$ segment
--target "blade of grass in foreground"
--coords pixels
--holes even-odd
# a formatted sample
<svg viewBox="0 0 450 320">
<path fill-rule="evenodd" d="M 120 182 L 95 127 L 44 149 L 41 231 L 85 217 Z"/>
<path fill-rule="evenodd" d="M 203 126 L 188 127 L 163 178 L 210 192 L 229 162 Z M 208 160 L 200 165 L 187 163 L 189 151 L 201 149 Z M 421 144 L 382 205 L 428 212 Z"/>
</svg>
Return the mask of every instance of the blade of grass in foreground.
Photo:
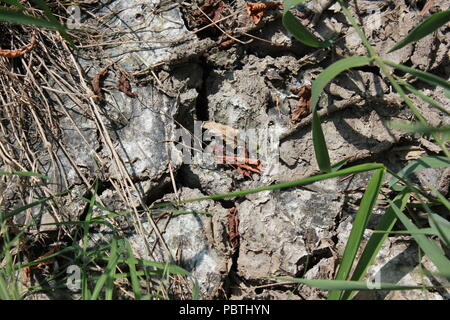
<svg viewBox="0 0 450 320">
<path fill-rule="evenodd" d="M 4 279 L 1 272 L 0 273 L 0 300 L 11 300 L 11 298 L 8 291 L 8 287 L 5 280 Z"/>
<path fill-rule="evenodd" d="M 23 171 L 10 172 L 4 171 L 0 171 L 0 175 L 12 175 L 25 176 L 30 177 L 28 176 L 39 177 L 47 180 L 51 179 L 49 177 L 38 173 Z"/>
<path fill-rule="evenodd" d="M 415 28 L 404 38 L 391 48 L 387 53 L 389 53 L 399 49 L 411 43 L 419 40 L 431 33 L 445 24 L 450 20 L 450 9 L 445 11 L 439 12 L 434 14 L 428 18 Z"/>
<path fill-rule="evenodd" d="M 397 219 L 393 208 L 389 207 L 381 218 L 374 231 L 374 232 L 369 239 L 363 251 L 353 272 L 351 279 L 353 281 L 361 281 L 365 275 L 369 267 L 373 262 L 377 255 L 382 245 L 395 224 Z M 405 190 L 394 198 L 393 202 L 403 211 L 408 201 L 411 193 Z M 355 292 L 345 291 L 342 296 L 343 300 L 351 299 Z M 378 231 L 383 233 L 375 233 Z"/>
<path fill-rule="evenodd" d="M 424 204 L 425 208 L 428 213 L 428 217 L 429 223 L 432 228 L 438 235 L 441 240 L 445 243 L 448 248 L 450 248 L 450 222 L 438 215 L 432 212 L 428 206 L 428 205 Z M 436 188 L 429 184 L 428 187 L 432 190 L 434 195 L 436 195 L 440 202 L 450 211 L 450 203 Z"/>
<path fill-rule="evenodd" d="M 430 73 L 422 71 L 399 64 L 397 64 L 393 62 L 387 60 L 381 59 L 382 62 L 388 65 L 397 69 L 413 75 L 423 81 L 435 86 L 440 86 L 444 88 L 446 90 L 450 90 L 450 82 L 442 78 Z"/>
<path fill-rule="evenodd" d="M 128 241 L 125 241 L 128 257 L 127 262 L 129 269 L 131 281 L 132 288 L 135 296 L 135 300 L 141 300 L 141 290 L 139 280 L 136 271 L 136 260 L 133 253 L 131 246 Z"/>
<path fill-rule="evenodd" d="M 419 133 L 427 135 L 432 134 L 439 134 L 441 139 L 445 142 L 450 140 L 450 126 L 433 127 L 429 125 L 425 125 L 420 123 L 402 122 L 393 122 L 389 121 L 385 123 L 391 128 L 397 129 L 406 132 L 415 133 Z"/>
<path fill-rule="evenodd" d="M 101 291 L 101 290 L 108 279 L 109 278 L 114 278 L 113 274 L 118 260 L 117 243 L 117 239 L 115 238 L 114 237 L 111 243 L 111 248 L 110 255 L 108 261 L 108 263 L 103 273 L 100 277 L 96 283 L 96 285 L 92 294 L 90 298 L 90 300 L 97 300 Z"/>
<path fill-rule="evenodd" d="M 59 24 L 54 23 L 43 19 L 35 18 L 31 16 L 26 15 L 20 12 L 6 9 L 0 8 L 0 21 L 5 21 L 11 23 L 19 24 L 32 25 L 39 27 L 51 28 L 52 29 L 62 30 L 64 27 Z"/>
<path fill-rule="evenodd" d="M 0 2 L 1 2 L 12 5 L 20 9 L 26 9 L 26 7 L 22 5 L 22 4 L 15 0 L 0 0 Z"/>
<path fill-rule="evenodd" d="M 294 278 L 286 277 L 275 277 L 275 279 L 285 281 L 290 281 L 307 285 L 311 287 L 317 288 L 323 290 L 341 291 L 342 290 L 355 290 L 359 291 L 368 290 L 406 290 L 425 289 L 438 288 L 435 286 L 426 287 L 422 286 L 412 286 L 402 285 L 387 283 L 371 283 L 363 281 L 336 280 L 305 279 Z"/>
<path fill-rule="evenodd" d="M 441 248 L 440 248 L 431 240 L 426 236 L 419 234 L 413 233 L 418 229 L 400 210 L 392 201 L 389 201 L 396 214 L 398 218 L 406 228 L 408 231 L 412 231 L 412 235 L 415 240 L 419 246 L 437 268 L 440 274 L 450 280 L 450 262 L 445 256 Z"/>
<path fill-rule="evenodd" d="M 339 60 L 328 67 L 316 78 L 312 84 L 312 89 L 311 98 L 313 119 L 312 120 L 312 133 L 316 159 L 318 163 L 320 170 L 327 172 L 331 172 L 331 166 L 327 147 L 320 121 L 317 111 L 317 107 L 320 95 L 328 83 L 341 73 L 351 68 L 367 65 L 373 60 L 369 58 L 360 56 L 356 56 Z"/>
<path fill-rule="evenodd" d="M 383 169 L 377 169 L 373 175 L 362 198 L 360 206 L 354 220 L 351 232 L 347 241 L 345 249 L 335 280 L 347 280 L 353 264 L 365 230 L 378 196 L 383 181 L 385 170 Z M 330 291 L 328 298 L 330 300 L 336 300 L 340 298 L 342 291 Z"/>
<path fill-rule="evenodd" d="M 401 79 L 397 78 L 396 80 L 404 87 L 409 91 L 417 96 L 419 96 L 423 101 L 427 102 L 431 106 L 446 114 L 448 116 L 450 116 L 450 112 L 439 103 L 431 98 L 427 95 L 422 92 L 422 91 L 418 90 L 405 81 Z"/>
<path fill-rule="evenodd" d="M 383 164 L 373 163 L 363 164 L 354 166 L 337 171 L 314 176 L 282 183 L 262 187 L 250 189 L 223 194 L 212 195 L 203 197 L 177 201 L 178 202 L 167 202 L 154 205 L 151 209 L 162 208 L 170 205 L 194 202 L 205 200 L 218 200 L 228 198 L 243 196 L 264 191 L 295 187 L 297 186 L 306 185 L 314 182 L 342 176 L 380 169 L 384 169 L 385 168 Z"/>
<path fill-rule="evenodd" d="M 416 160 L 412 161 L 398 172 L 396 175 L 406 180 L 409 175 L 415 172 L 428 168 L 435 168 L 450 167 L 450 160 L 445 157 L 439 156 L 429 156 L 425 157 L 422 157 Z M 393 176 L 389 182 L 390 188 L 400 180 Z"/>
<path fill-rule="evenodd" d="M 285 28 L 299 41 L 308 46 L 316 48 L 322 48 L 330 46 L 332 42 L 330 41 L 321 41 L 316 37 L 305 27 L 302 24 L 289 10 L 295 6 L 304 2 L 308 0 L 289 0 L 284 2 L 284 8 L 283 13 L 282 22 Z"/>
</svg>

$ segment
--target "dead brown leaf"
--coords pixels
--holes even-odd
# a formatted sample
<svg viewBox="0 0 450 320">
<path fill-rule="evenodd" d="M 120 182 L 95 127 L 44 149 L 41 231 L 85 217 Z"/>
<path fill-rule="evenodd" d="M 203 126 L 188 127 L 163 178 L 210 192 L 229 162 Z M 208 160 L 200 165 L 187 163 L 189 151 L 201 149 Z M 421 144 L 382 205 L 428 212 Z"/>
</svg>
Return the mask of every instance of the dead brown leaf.
<svg viewBox="0 0 450 320">
<path fill-rule="evenodd" d="M 254 24 L 258 24 L 263 16 L 267 10 L 277 9 L 278 8 L 282 8 L 283 4 L 280 2 L 266 2 L 262 3 L 247 3 L 246 6 L 247 12 L 251 19 Z"/>
<path fill-rule="evenodd" d="M 123 73 L 120 73 L 120 78 L 118 82 L 116 82 L 116 87 L 122 92 L 131 97 L 136 97 L 139 95 L 136 93 L 131 91 L 131 86 L 128 79 L 127 79 Z"/>
<path fill-rule="evenodd" d="M 91 83 L 93 90 L 93 91 L 96 96 L 94 99 L 96 103 L 100 103 L 100 102 L 104 101 L 104 96 L 101 87 L 101 83 L 102 79 L 108 72 L 108 68 L 105 68 L 105 69 L 97 74 L 93 79 Z"/>
<path fill-rule="evenodd" d="M 210 23 L 209 18 L 205 17 L 205 13 L 213 22 L 216 22 L 221 19 L 221 12 L 224 10 L 226 5 L 223 1 L 211 0 L 206 0 L 204 4 L 200 7 L 201 10 L 197 9 L 197 10 L 193 12 L 193 16 L 197 19 L 197 21 L 203 24 L 208 24 Z"/>
<path fill-rule="evenodd" d="M 296 88 L 291 89 L 291 92 L 297 95 L 299 98 L 296 108 L 292 114 L 291 115 L 291 120 L 294 124 L 298 122 L 303 118 L 311 113 L 312 109 L 311 94 L 311 86 L 309 85 L 303 85 L 302 87 Z"/>
<path fill-rule="evenodd" d="M 228 232 L 230 242 L 233 248 L 237 248 L 239 245 L 239 232 L 238 228 L 239 224 L 239 221 L 237 213 L 238 213 L 236 208 L 234 207 L 229 210 L 228 218 L 229 226 L 229 234 Z"/>
</svg>

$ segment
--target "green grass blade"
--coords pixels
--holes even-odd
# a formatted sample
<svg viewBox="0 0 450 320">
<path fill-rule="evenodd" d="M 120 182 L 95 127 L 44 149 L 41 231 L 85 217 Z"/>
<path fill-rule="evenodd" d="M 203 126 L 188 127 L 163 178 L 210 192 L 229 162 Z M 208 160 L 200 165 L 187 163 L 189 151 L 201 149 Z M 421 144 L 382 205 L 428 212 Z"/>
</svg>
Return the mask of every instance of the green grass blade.
<svg viewBox="0 0 450 320">
<path fill-rule="evenodd" d="M 0 0 L 0 2 L 3 2 L 7 4 L 12 5 L 20 9 L 26 9 L 26 7 L 22 5 L 22 4 L 15 0 Z"/>
<path fill-rule="evenodd" d="M 189 276 L 190 274 L 189 272 L 182 268 L 178 266 L 159 262 L 152 261 L 133 258 L 134 257 L 130 257 L 127 259 L 119 259 L 119 262 L 123 262 L 126 263 L 131 262 L 135 264 L 136 265 L 141 265 L 149 267 L 153 267 L 166 272 L 170 274 L 184 275 Z"/>
<path fill-rule="evenodd" d="M 328 67 L 318 76 L 312 84 L 312 95 L 311 95 L 313 119 L 312 124 L 312 134 L 316 158 L 320 169 L 325 172 L 331 172 L 331 166 L 325 139 L 317 112 L 317 105 L 321 94 L 328 83 L 341 73 L 351 68 L 367 65 L 371 62 L 371 58 L 357 56 L 355 57 L 351 57 L 339 60 Z"/>
<path fill-rule="evenodd" d="M 409 163 L 397 173 L 397 176 L 408 181 L 407 177 L 413 173 L 424 169 L 431 168 L 435 168 L 450 167 L 450 160 L 444 157 L 440 156 L 430 156 L 426 157 L 422 157 Z M 389 187 L 391 187 L 400 180 L 396 177 L 392 177 L 389 183 Z"/>
<path fill-rule="evenodd" d="M 304 185 L 323 180 L 364 172 L 385 168 L 383 164 L 373 163 L 363 164 L 354 166 L 337 171 L 296 180 L 262 187 L 250 189 L 223 194 L 218 194 L 197 198 L 182 200 L 175 202 L 167 202 L 154 205 L 151 209 L 155 209 L 173 205 L 206 200 L 217 200 L 235 197 L 243 196 L 264 191 L 288 188 Z"/>
<path fill-rule="evenodd" d="M 30 176 L 42 178 L 47 180 L 51 180 L 50 179 L 49 177 L 42 174 L 32 172 L 22 171 L 9 172 L 5 171 L 0 171 L 0 175 L 14 175 L 30 177 Z"/>
<path fill-rule="evenodd" d="M 422 71 L 399 64 L 386 60 L 381 59 L 381 61 L 386 64 L 396 69 L 400 70 L 404 72 L 409 73 L 423 81 L 435 86 L 440 86 L 444 88 L 446 90 L 450 90 L 450 82 L 442 78 L 427 72 Z"/>
<path fill-rule="evenodd" d="M 141 290 L 138 275 L 137 277 L 136 263 L 137 259 L 134 258 L 134 255 L 131 246 L 128 241 L 125 241 L 128 256 L 127 261 L 129 268 L 130 275 L 132 288 L 135 296 L 135 300 L 141 300 Z"/>
<path fill-rule="evenodd" d="M 373 175 L 362 198 L 360 206 L 356 214 L 350 234 L 344 252 L 335 280 L 347 280 L 363 236 L 364 231 L 370 218 L 372 210 L 375 205 L 383 181 L 385 170 L 383 169 L 378 169 Z M 328 297 L 329 300 L 335 300 L 340 298 L 342 291 L 331 291 Z"/>
<path fill-rule="evenodd" d="M 445 257 L 444 253 L 441 248 L 437 246 L 434 242 L 424 235 L 412 233 L 413 237 L 419 246 L 437 268 L 440 274 L 450 280 L 450 261 Z M 419 229 L 400 211 L 400 210 L 395 204 L 389 201 L 395 212 L 398 218 L 406 228 L 409 231 L 413 232 Z"/>
<path fill-rule="evenodd" d="M 438 215 L 432 212 L 428 213 L 428 217 L 429 223 L 432 229 L 437 233 L 439 238 L 443 241 L 448 248 L 450 248 L 450 222 Z"/>
<path fill-rule="evenodd" d="M 114 238 L 113 239 L 111 243 L 111 248 L 110 255 L 108 261 L 108 263 L 105 269 L 103 274 L 100 277 L 96 283 L 94 290 L 91 297 L 90 296 L 90 300 L 97 300 L 100 294 L 101 290 L 108 279 L 109 278 L 114 279 L 113 274 L 114 270 L 116 267 L 118 259 L 117 240 L 118 239 Z"/>
<path fill-rule="evenodd" d="M 409 91 L 419 97 L 431 106 L 446 114 L 448 116 L 450 116 L 450 112 L 444 107 L 439 103 L 425 94 L 419 90 L 416 89 L 411 85 L 403 80 L 397 79 L 398 82 Z"/>
<path fill-rule="evenodd" d="M 11 300 L 11 297 L 9 293 L 7 284 L 2 275 L 2 273 L 0 273 L 0 300 Z"/>
<path fill-rule="evenodd" d="M 445 243 L 448 248 L 450 248 L 450 222 L 444 218 L 432 212 L 426 204 L 424 204 L 429 216 L 428 217 L 429 223 L 432 228 L 438 235 L 441 240 Z M 436 188 L 431 185 L 428 185 L 433 192 L 433 194 L 437 196 L 438 200 L 450 211 L 450 203 Z"/>
<path fill-rule="evenodd" d="M 377 255 L 382 245 L 395 224 L 397 219 L 393 208 L 389 207 L 383 215 L 366 245 L 353 272 L 351 279 L 353 281 L 361 281 L 364 277 L 369 267 L 373 262 Z M 405 190 L 395 197 L 393 201 L 402 211 L 408 202 L 411 193 Z M 345 291 L 343 294 L 342 299 L 349 300 L 354 293 L 350 291 Z"/>
<path fill-rule="evenodd" d="M 321 126 L 320 119 L 317 112 L 313 112 L 312 123 L 312 137 L 314 148 L 316 160 L 321 171 L 326 172 L 332 172 L 331 164 L 327 146 L 323 131 Z"/>
<path fill-rule="evenodd" d="M 449 21 L 450 21 L 450 9 L 445 11 L 439 12 L 434 14 L 428 18 L 415 28 L 404 38 L 391 48 L 388 52 L 389 53 L 399 49 L 411 43 L 419 40 L 438 29 Z"/>
<path fill-rule="evenodd" d="M 307 285 L 311 287 L 317 288 L 323 290 L 337 291 L 346 290 L 355 290 L 359 291 L 376 290 L 407 290 L 424 289 L 428 289 L 437 288 L 437 286 L 412 286 L 402 285 L 387 283 L 372 283 L 361 281 L 332 280 L 308 279 L 294 278 L 286 277 L 275 277 L 275 279 L 283 281 L 290 281 Z M 443 285 L 438 288 L 444 287 Z"/>
<path fill-rule="evenodd" d="M 327 47 L 331 45 L 332 41 L 329 40 L 325 41 L 320 40 L 315 36 L 305 27 L 301 23 L 291 12 L 285 11 L 283 15 L 282 22 L 284 26 L 297 40 L 306 45 L 315 48 L 323 48 Z"/>
<path fill-rule="evenodd" d="M 402 131 L 414 133 L 419 133 L 428 135 L 432 135 L 434 134 L 438 135 L 441 140 L 445 142 L 450 140 L 450 126 L 441 126 L 436 128 L 429 125 L 425 125 L 420 123 L 390 122 L 389 121 L 385 123 L 391 128 L 394 128 Z"/>
<path fill-rule="evenodd" d="M 19 24 L 32 25 L 39 27 L 51 28 L 52 29 L 62 30 L 64 27 L 59 24 L 42 19 L 36 18 L 29 16 L 17 11 L 4 9 L 5 8 L 0 8 L 0 21 L 5 21 L 11 23 Z"/>
<path fill-rule="evenodd" d="M 58 30 L 62 37 L 72 46 L 74 45 L 72 40 L 66 31 L 66 27 L 60 24 L 59 22 L 52 13 L 45 1 L 41 0 L 33 0 L 45 13 L 49 21 L 51 21 L 53 24 L 58 25 Z"/>
</svg>

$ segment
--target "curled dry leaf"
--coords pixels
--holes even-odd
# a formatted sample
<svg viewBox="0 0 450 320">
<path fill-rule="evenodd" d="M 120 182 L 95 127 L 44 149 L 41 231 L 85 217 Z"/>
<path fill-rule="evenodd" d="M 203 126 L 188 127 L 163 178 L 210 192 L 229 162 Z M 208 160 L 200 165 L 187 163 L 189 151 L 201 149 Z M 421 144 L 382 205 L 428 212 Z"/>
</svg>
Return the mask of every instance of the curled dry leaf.
<svg viewBox="0 0 450 320">
<path fill-rule="evenodd" d="M 236 208 L 234 207 L 229 210 L 228 218 L 229 226 L 229 239 L 231 244 L 233 248 L 237 248 L 239 245 L 239 232 L 238 228 L 239 224 L 239 221 L 237 213 L 238 213 Z"/>
<path fill-rule="evenodd" d="M 211 0 L 206 0 L 204 4 L 200 7 L 200 10 L 198 9 L 193 12 L 193 16 L 195 17 L 197 21 L 203 24 L 210 24 L 211 22 L 208 18 L 208 17 L 214 22 L 216 22 L 221 19 L 221 14 L 223 10 L 224 10 L 226 5 L 223 1 Z M 204 17 L 206 13 L 207 17 Z"/>
<path fill-rule="evenodd" d="M 283 7 L 283 4 L 280 2 L 265 2 L 263 3 L 247 3 L 246 6 L 247 12 L 252 20 L 253 24 L 258 24 L 266 11 Z"/>
<path fill-rule="evenodd" d="M 27 45 L 24 46 L 19 49 L 14 50 L 6 49 L 0 49 L 0 56 L 8 58 L 15 58 L 23 55 L 31 51 L 35 46 L 37 41 L 36 38 L 36 33 L 37 32 L 33 31 L 31 42 Z"/>
<path fill-rule="evenodd" d="M 100 102 L 104 101 L 104 96 L 101 87 L 101 82 L 103 78 L 108 72 L 108 68 L 105 69 L 97 74 L 93 79 L 91 83 L 93 90 L 93 91 L 96 96 L 94 99 L 96 103 L 100 103 Z"/>
<path fill-rule="evenodd" d="M 118 82 L 116 83 L 116 87 L 122 92 L 131 97 L 136 97 L 138 96 L 137 93 L 131 91 L 131 86 L 128 80 L 123 73 L 120 73 L 120 78 Z"/>
<path fill-rule="evenodd" d="M 296 108 L 294 111 L 291 115 L 291 120 L 294 124 L 298 122 L 303 118 L 311 113 L 312 109 L 311 94 L 311 86 L 309 85 L 305 85 L 298 88 L 294 88 L 290 90 L 292 93 L 297 95 L 299 98 Z"/>
</svg>

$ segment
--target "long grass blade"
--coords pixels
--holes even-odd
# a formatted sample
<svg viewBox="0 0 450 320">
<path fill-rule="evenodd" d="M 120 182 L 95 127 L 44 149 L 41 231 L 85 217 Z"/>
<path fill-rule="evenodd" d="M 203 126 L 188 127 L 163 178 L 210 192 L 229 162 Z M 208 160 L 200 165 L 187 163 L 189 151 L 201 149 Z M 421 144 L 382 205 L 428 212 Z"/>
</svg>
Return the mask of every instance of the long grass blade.
<svg viewBox="0 0 450 320">
<path fill-rule="evenodd" d="M 311 287 L 317 288 L 323 290 L 334 290 L 332 291 L 351 290 L 365 291 L 376 290 L 404 290 L 427 289 L 438 288 L 437 286 L 413 286 L 401 285 L 389 283 L 372 283 L 361 281 L 337 280 L 304 279 L 299 278 L 281 277 L 275 277 L 275 279 L 283 281 L 290 281 L 307 285 Z M 445 287 L 446 286 L 439 286 L 439 288 Z"/>
<path fill-rule="evenodd" d="M 344 252 L 335 280 L 347 280 L 353 264 L 365 230 L 368 222 L 371 216 L 372 210 L 375 205 L 383 181 L 385 170 L 383 169 L 378 169 L 373 175 L 362 198 L 360 206 L 356 214 L 350 234 Z M 331 291 L 328 297 L 329 300 L 335 300 L 340 298 L 342 291 Z"/>
<path fill-rule="evenodd" d="M 0 273 L 0 300 L 11 300 L 11 297 L 9 293 L 8 287 L 5 280 L 2 275 L 2 273 Z"/>
<path fill-rule="evenodd" d="M 366 245 L 353 272 L 351 279 L 353 281 L 359 281 L 363 279 L 370 265 L 372 264 L 385 240 L 397 221 L 397 218 L 393 209 L 390 206 L 383 215 Z M 408 202 L 411 193 L 405 190 L 395 197 L 393 201 L 402 211 Z M 341 297 L 345 300 L 350 299 L 355 292 L 345 291 Z"/>
<path fill-rule="evenodd" d="M 442 249 L 437 246 L 435 242 L 434 242 L 424 235 L 412 233 L 413 237 L 419 246 L 437 268 L 440 274 L 450 280 L 450 261 L 446 258 Z M 394 211 L 398 218 L 406 228 L 408 230 L 413 232 L 419 229 L 400 211 L 400 210 L 394 203 L 390 201 L 390 203 Z"/>
<path fill-rule="evenodd" d="M 53 22 L 23 14 L 23 13 L 17 11 L 0 8 L 0 21 L 5 21 L 10 23 L 30 25 L 34 25 L 34 26 L 47 28 L 56 29 L 60 31 L 63 30 L 64 27 L 59 24 L 56 24 Z"/>
<path fill-rule="evenodd" d="M 283 6 L 284 8 L 283 13 L 282 22 L 286 29 L 299 41 L 308 46 L 316 48 L 321 48 L 330 46 L 332 42 L 328 40 L 326 41 L 322 41 L 312 34 L 307 28 L 303 26 L 300 22 L 290 11 L 290 9 L 308 0 L 288 0 L 284 2 Z"/>
<path fill-rule="evenodd" d="M 124 241 L 127 249 L 128 258 L 127 259 L 127 263 L 129 267 L 129 271 L 130 275 L 132 288 L 135 296 L 135 300 L 141 300 L 141 295 L 142 297 L 141 290 L 138 275 L 137 276 L 136 263 L 137 259 L 134 258 L 134 255 L 131 246 L 128 241 Z"/>
<path fill-rule="evenodd" d="M 396 174 L 397 177 L 392 177 L 389 183 L 389 188 L 399 181 L 399 177 L 405 180 L 409 180 L 406 178 L 413 173 L 424 169 L 431 168 L 435 168 L 450 167 L 450 160 L 444 157 L 438 156 L 428 156 L 426 157 L 422 157 L 416 160 L 414 160 L 409 163 Z"/>
<path fill-rule="evenodd" d="M 223 194 L 218 194 L 197 198 L 182 200 L 175 202 L 167 202 L 154 205 L 151 209 L 160 208 L 177 204 L 180 204 L 205 200 L 217 200 L 236 197 L 243 196 L 264 191 L 281 189 L 286 188 L 290 188 L 298 186 L 305 185 L 318 181 L 334 178 L 351 174 L 355 174 L 385 168 L 383 164 L 373 163 L 363 164 L 354 166 L 337 171 L 305 178 L 282 183 L 262 187 L 250 189 Z"/>
<path fill-rule="evenodd" d="M 355 57 L 351 57 L 339 60 L 328 67 L 318 76 L 312 84 L 312 93 L 311 97 L 313 118 L 312 123 L 312 133 L 316 159 L 321 170 L 325 172 L 331 172 L 331 166 L 327 147 L 320 121 L 317 111 L 317 107 L 320 95 L 328 83 L 341 73 L 351 68 L 367 65 L 371 62 L 371 59 L 366 57 L 357 56 Z"/>
<path fill-rule="evenodd" d="M 97 300 L 99 297 L 101 290 L 108 279 L 108 278 L 112 279 L 114 278 L 113 274 L 114 270 L 116 267 L 118 259 L 117 240 L 118 239 L 114 238 L 113 239 L 111 243 L 111 248 L 110 255 L 108 261 L 108 263 L 105 269 L 103 274 L 100 277 L 96 283 L 94 290 L 90 298 L 90 300 Z"/>
<path fill-rule="evenodd" d="M 423 81 L 435 86 L 440 86 L 444 88 L 446 90 L 450 90 L 450 82 L 442 78 L 430 73 L 419 70 L 399 64 L 386 60 L 381 59 L 381 61 L 386 64 L 397 69 L 407 73 L 409 73 Z"/>
<path fill-rule="evenodd" d="M 401 48 L 413 42 L 415 42 L 430 34 L 445 24 L 450 21 L 450 9 L 445 11 L 439 12 L 434 14 L 428 18 L 410 32 L 406 37 L 401 40 L 388 51 L 388 53 L 392 52 Z"/>
<path fill-rule="evenodd" d="M 20 9 L 26 9 L 26 7 L 22 5 L 22 4 L 15 0 L 0 0 L 0 2 L 6 3 L 7 4 L 12 5 Z"/>
</svg>

